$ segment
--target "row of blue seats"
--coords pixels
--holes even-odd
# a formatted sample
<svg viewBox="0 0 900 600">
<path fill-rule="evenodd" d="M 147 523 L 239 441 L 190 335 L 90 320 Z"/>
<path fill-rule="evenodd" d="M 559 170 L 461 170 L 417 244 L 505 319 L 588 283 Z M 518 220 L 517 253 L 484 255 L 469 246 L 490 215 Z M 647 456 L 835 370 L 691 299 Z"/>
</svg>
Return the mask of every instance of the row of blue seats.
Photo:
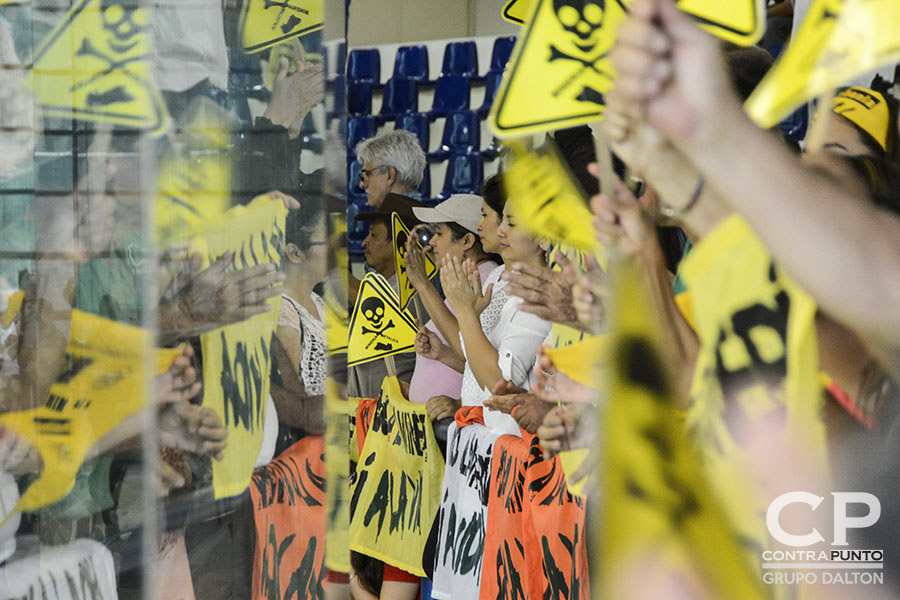
<svg viewBox="0 0 900 600">
<path fill-rule="evenodd" d="M 424 113 L 407 113 L 397 116 L 393 129 L 410 131 L 416 135 L 421 146 L 426 152 L 429 160 L 444 160 L 451 154 L 470 154 L 479 152 L 481 143 L 481 119 L 478 112 L 469 110 L 447 115 L 440 144 L 435 152 L 427 152 L 430 147 L 430 117 Z M 360 141 L 375 136 L 378 129 L 377 119 L 370 116 L 358 116 L 348 118 L 347 129 L 347 143 L 348 157 L 355 157 L 355 148 Z M 493 142 L 490 147 L 480 152 L 483 156 L 490 159 L 496 156 L 497 149 Z"/>
<path fill-rule="evenodd" d="M 430 82 L 429 69 L 428 48 L 424 45 L 399 47 L 395 56 L 392 79 L 402 79 L 415 81 L 421 84 Z M 477 47 L 474 41 L 448 43 L 444 51 L 441 75 L 458 75 L 469 78 L 478 78 L 478 62 Z M 354 83 L 369 83 L 379 87 L 381 83 L 381 58 L 379 49 L 355 49 L 349 53 L 347 67 L 347 81 Z M 516 37 L 499 37 L 494 42 L 488 73 L 495 71 L 502 72 L 511 54 L 516 41 Z"/>
<path fill-rule="evenodd" d="M 423 179 L 419 187 L 418 191 L 422 198 L 433 198 L 437 201 L 443 201 L 451 195 L 459 193 L 478 193 L 483 182 L 484 164 L 484 157 L 479 153 L 452 153 L 447 158 L 447 169 L 441 192 L 432 197 L 430 169 L 426 167 Z M 347 164 L 348 190 L 348 199 L 351 203 L 359 199 L 365 204 L 365 192 L 360 186 L 360 172 L 363 164 L 352 158 L 348 158 Z"/>
<path fill-rule="evenodd" d="M 432 106 L 426 113 L 431 120 L 444 117 L 451 113 L 470 110 L 471 96 L 470 91 L 470 79 L 460 75 L 453 74 L 441 76 L 435 83 Z M 413 80 L 392 77 L 384 87 L 381 111 L 375 116 L 380 125 L 403 114 L 420 112 L 418 83 Z M 364 82 L 348 82 L 347 87 L 348 116 L 372 115 L 373 84 Z M 484 101 L 477 111 L 482 119 L 486 116 L 492 104 L 502 77 L 502 71 L 489 72 L 486 80 Z"/>
</svg>

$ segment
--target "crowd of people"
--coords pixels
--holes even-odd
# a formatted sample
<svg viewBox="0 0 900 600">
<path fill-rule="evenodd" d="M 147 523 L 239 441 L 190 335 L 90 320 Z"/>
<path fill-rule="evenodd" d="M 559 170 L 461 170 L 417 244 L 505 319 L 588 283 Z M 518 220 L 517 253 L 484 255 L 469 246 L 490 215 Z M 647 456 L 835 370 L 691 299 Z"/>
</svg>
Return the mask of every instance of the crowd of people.
<svg viewBox="0 0 900 600">
<path fill-rule="evenodd" d="M 350 149 L 361 164 L 359 187 L 366 193 L 364 262 L 347 264 L 339 222 L 346 211 L 345 150 L 326 129 L 325 88 L 321 33 L 293 39 L 267 53 L 269 81 L 254 87 L 227 57 L 266 77 L 259 61 L 235 56 L 238 13 L 217 0 L 201 0 L 192 10 L 166 0 L 137 34 L 152 38 L 152 65 L 170 123 L 161 137 L 118 124 L 42 113 L 40 78 L 27 85 L 28 17 L 19 5 L 0 8 L 0 422 L 0 598 L 138 598 L 151 588 L 163 599 L 296 598 L 408 599 L 649 597 L 675 600 L 728 597 L 740 571 L 758 584 L 753 597 L 890 598 L 896 593 L 897 510 L 890 498 L 899 480 L 900 324 L 892 309 L 900 266 L 900 81 L 866 76 L 812 104 L 807 141 L 756 125 L 741 107 L 775 62 L 762 46 L 740 47 L 715 39 L 668 0 L 635 0 L 610 55 L 617 73 L 600 122 L 549 132 L 534 142 L 559 158 L 593 219 L 590 251 L 523 218 L 515 206 L 538 198 L 516 198 L 506 172 L 516 152 L 503 151 L 499 172 L 485 179 L 479 192 L 432 201 L 417 194 L 429 161 L 414 133 L 386 128 Z M 838 535 L 807 511 L 771 520 L 770 505 L 783 494 L 801 491 L 823 498 L 849 490 L 880 501 L 874 524 L 849 527 L 849 545 L 882 552 L 884 586 L 837 587 L 795 578 L 769 579 L 764 557 L 811 528 Z M 375 279 L 409 302 L 415 341 L 401 351 L 350 365 L 332 334 L 363 310 L 365 282 Z M 615 472 L 626 425 L 610 419 L 610 405 L 629 406 L 621 381 L 667 397 L 669 423 L 639 431 L 659 457 L 664 474 Z M 616 527 L 620 540 L 599 526 L 610 503 L 645 502 L 667 522 Z M 635 315 L 653 331 L 628 358 L 620 343 L 623 314 Z M 765 45 L 789 43 L 790 2 L 775 2 Z M 663 554 L 682 540 L 703 535 L 731 541 L 704 557 L 688 542 L 676 561 Z M 684 460 L 671 444 L 688 439 L 698 489 L 679 488 Z M 615 283 L 634 273 L 645 302 L 625 303 Z M 124 22 L 121 4 L 98 2 L 103 22 Z M 689 530 L 713 504 L 715 534 Z M 33 31 L 48 34 L 64 15 L 52 12 Z M 396 436 L 374 451 L 374 433 Z M 673 498 L 653 498 L 656 483 Z M 376 520 L 379 535 L 360 537 Z"/>
</svg>

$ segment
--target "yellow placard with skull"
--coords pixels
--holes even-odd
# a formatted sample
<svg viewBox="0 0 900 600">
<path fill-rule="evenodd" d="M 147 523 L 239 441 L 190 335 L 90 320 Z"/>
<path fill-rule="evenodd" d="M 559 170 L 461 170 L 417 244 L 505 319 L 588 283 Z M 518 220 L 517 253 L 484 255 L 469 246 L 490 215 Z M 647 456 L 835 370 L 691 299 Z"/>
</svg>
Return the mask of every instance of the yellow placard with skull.
<svg viewBox="0 0 900 600">
<path fill-rule="evenodd" d="M 615 74 L 609 55 L 616 41 L 616 32 L 631 5 L 631 0 L 532 0 L 534 6 L 523 34 L 519 38 L 490 114 L 490 124 L 498 137 L 506 138 L 576 126 L 595 121 L 603 115 L 605 103 L 604 95 L 612 86 Z M 755 0 L 683 0 L 677 4 L 681 10 L 697 19 L 704 28 L 723 39 L 742 45 L 751 45 L 761 37 L 765 24 L 762 2 Z"/>
<path fill-rule="evenodd" d="M 324 21 L 323 0 L 248 0 L 244 2 L 240 23 L 242 50 L 246 53 L 260 52 L 287 40 L 305 35 L 322 29 Z"/>
<path fill-rule="evenodd" d="M 350 320 L 347 362 L 349 367 L 400 353 L 413 350 L 417 330 L 414 320 L 408 313 L 400 308 L 399 299 L 381 275 L 370 273 L 362 280 L 356 304 Z"/>
<path fill-rule="evenodd" d="M 167 110 L 153 79 L 151 61 L 150 10 L 116 2 L 105 3 L 100 0 L 82 0 L 77 2 L 36 51 L 30 84 L 46 115 L 103 122 L 162 132 L 168 124 Z"/>
<path fill-rule="evenodd" d="M 398 278 L 400 301 L 401 308 L 405 310 L 411 300 L 417 293 L 408 277 L 404 255 L 410 231 L 396 212 L 392 214 L 392 238 L 394 242 L 395 256 L 395 265 Z M 430 278 L 436 273 L 437 269 L 432 259 L 426 253 L 424 257 L 426 277 Z"/>
</svg>

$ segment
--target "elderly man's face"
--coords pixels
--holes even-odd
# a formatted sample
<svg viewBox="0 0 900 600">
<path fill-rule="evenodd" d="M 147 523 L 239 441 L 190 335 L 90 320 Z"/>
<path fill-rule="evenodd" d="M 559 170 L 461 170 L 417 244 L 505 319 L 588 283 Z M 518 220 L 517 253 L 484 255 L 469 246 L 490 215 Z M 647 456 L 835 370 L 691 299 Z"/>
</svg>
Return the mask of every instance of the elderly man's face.
<svg viewBox="0 0 900 600">
<path fill-rule="evenodd" d="M 365 191 L 367 198 L 367 204 L 378 209 L 381 205 L 385 196 L 390 190 L 392 183 L 393 169 L 385 165 L 377 165 L 370 162 L 365 162 L 360 173 L 360 187 Z"/>
</svg>

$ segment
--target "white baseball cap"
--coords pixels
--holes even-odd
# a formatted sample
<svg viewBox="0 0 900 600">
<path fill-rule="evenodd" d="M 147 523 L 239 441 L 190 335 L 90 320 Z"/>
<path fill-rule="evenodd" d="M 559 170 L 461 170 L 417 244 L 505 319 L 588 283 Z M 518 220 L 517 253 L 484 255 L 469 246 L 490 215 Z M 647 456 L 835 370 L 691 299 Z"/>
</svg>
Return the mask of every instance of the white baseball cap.
<svg viewBox="0 0 900 600">
<path fill-rule="evenodd" d="M 469 194 L 454 194 L 444 201 L 432 208 L 414 207 L 413 212 L 416 218 L 427 223 L 442 223 L 451 222 L 456 223 L 478 236 L 477 226 L 481 217 L 482 197 L 477 195 Z"/>
</svg>

